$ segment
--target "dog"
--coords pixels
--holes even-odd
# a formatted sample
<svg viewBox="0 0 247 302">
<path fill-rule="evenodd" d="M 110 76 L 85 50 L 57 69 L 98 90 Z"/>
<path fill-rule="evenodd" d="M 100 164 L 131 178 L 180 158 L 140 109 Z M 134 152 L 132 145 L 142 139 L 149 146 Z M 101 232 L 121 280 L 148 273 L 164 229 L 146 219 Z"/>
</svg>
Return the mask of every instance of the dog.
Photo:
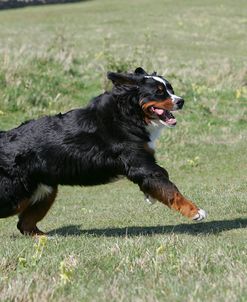
<svg viewBox="0 0 247 302">
<path fill-rule="evenodd" d="M 175 127 L 177 122 L 172 112 L 183 108 L 184 100 L 180 97 L 176 96 L 170 83 L 165 79 L 155 73 L 149 74 L 139 67 L 132 73 L 122 73 L 108 72 L 107 77 L 113 84 L 112 89 L 94 98 L 87 107 L 77 109 L 51 116 L 45 116 L 38 119 L 25 122 L 18 127 L 8 131 L 0 131 L 0 218 L 4 218 L 14 215 L 18 215 L 17 227 L 22 234 L 31 235 L 40 235 L 44 234 L 36 225 L 46 215 L 56 198 L 58 185 L 72 185 L 89 186 L 103 184 L 116 180 L 120 176 L 124 176 L 139 186 L 149 202 L 157 200 L 193 220 L 200 221 L 206 217 L 206 212 L 184 197 L 170 180 L 167 171 L 158 165 L 155 158 L 155 141 L 164 127 Z"/>
</svg>

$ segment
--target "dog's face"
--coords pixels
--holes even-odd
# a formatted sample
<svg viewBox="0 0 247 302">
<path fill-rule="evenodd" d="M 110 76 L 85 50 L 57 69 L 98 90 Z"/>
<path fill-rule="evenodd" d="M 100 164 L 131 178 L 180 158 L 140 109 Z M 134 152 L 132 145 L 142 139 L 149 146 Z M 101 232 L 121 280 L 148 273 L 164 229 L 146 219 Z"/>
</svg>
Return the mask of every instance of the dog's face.
<svg viewBox="0 0 247 302">
<path fill-rule="evenodd" d="M 146 73 L 143 69 L 139 67 L 135 70 L 134 74 L 108 73 L 108 77 L 113 83 L 117 87 L 125 85 L 131 86 L 135 86 L 138 90 L 138 101 L 144 115 L 144 119 L 147 124 L 160 124 L 169 127 L 174 127 L 177 122 L 171 111 L 181 110 L 184 104 L 184 100 L 180 97 L 175 95 L 173 89 L 171 85 L 167 80 L 162 77 L 155 74 L 150 75 Z"/>
</svg>

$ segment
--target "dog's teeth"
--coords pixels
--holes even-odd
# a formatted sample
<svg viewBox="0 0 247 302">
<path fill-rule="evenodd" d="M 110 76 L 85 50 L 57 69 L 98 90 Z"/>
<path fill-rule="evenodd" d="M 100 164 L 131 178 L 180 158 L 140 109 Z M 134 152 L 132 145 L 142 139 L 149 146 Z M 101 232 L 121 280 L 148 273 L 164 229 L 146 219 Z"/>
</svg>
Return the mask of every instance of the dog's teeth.
<svg viewBox="0 0 247 302">
<path fill-rule="evenodd" d="M 200 221 L 206 218 L 207 216 L 206 210 L 205 212 L 203 209 L 199 209 L 197 214 L 192 218 L 194 221 Z"/>
</svg>

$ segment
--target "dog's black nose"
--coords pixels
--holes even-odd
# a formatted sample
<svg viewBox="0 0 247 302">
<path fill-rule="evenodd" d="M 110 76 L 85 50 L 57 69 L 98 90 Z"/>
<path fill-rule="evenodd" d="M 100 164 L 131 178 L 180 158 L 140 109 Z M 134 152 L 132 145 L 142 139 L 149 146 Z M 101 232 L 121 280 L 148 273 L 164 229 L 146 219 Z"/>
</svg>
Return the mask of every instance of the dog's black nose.
<svg viewBox="0 0 247 302">
<path fill-rule="evenodd" d="M 176 101 L 176 104 L 179 110 L 180 109 L 183 107 L 184 103 L 184 99 L 181 98 Z"/>
</svg>

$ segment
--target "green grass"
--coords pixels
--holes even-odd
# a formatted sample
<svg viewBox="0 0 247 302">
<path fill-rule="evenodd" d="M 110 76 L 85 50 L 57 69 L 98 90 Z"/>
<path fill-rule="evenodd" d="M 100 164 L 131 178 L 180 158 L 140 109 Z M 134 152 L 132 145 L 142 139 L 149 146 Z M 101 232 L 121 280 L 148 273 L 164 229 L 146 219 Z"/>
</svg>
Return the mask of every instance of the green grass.
<svg viewBox="0 0 247 302">
<path fill-rule="evenodd" d="M 0 12 L 1 27 L 0 42 L 0 129 L 8 129 L 27 119 L 66 110 L 83 105 L 108 87 L 104 74 L 109 70 L 131 70 L 140 65 L 150 71 L 156 70 L 170 80 L 178 95 L 183 95 L 186 100 L 186 105 L 181 113 L 176 114 L 178 122 L 176 129 L 165 130 L 157 146 L 157 158 L 159 163 L 169 171 L 171 178 L 185 195 L 193 200 L 210 214 L 206 222 L 198 224 L 192 223 L 158 203 L 152 206 L 147 205 L 137 187 L 126 180 L 107 185 L 89 188 L 61 187 L 56 203 L 47 216 L 39 225 L 42 230 L 50 232 L 51 240 L 36 242 L 19 234 L 16 228 L 16 217 L 0 220 L 0 301 L 218 301 L 247 301 L 247 252 L 246 245 L 247 209 L 246 205 L 247 173 L 246 153 L 247 147 L 247 116 L 246 13 L 247 5 L 245 0 L 229 1 L 167 0 L 105 1 L 95 0 L 76 4 L 36 7 Z"/>
</svg>

